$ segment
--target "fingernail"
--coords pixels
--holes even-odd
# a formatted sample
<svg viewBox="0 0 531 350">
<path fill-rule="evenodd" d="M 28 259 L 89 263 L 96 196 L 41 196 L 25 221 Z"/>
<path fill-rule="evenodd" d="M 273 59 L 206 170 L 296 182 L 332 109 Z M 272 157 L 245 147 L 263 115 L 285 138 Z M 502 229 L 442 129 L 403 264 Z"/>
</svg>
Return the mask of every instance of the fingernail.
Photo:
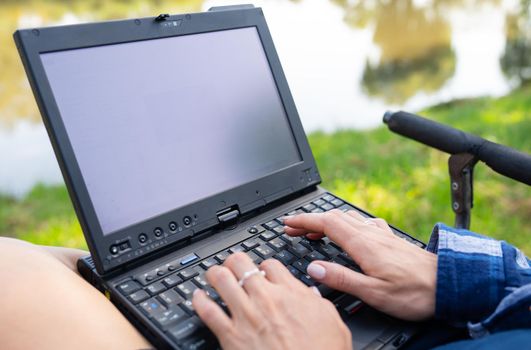
<svg viewBox="0 0 531 350">
<path fill-rule="evenodd" d="M 314 286 L 311 287 L 312 290 L 317 296 L 322 297 L 322 296 L 318 288 Z"/>
<path fill-rule="evenodd" d="M 201 292 L 201 290 L 199 289 L 195 289 L 193 293 L 193 297 L 197 296 L 195 295 Z"/>
<path fill-rule="evenodd" d="M 285 220 L 288 220 L 292 218 L 294 216 L 284 216 L 277 219 L 282 222 L 283 224 Z"/>
<path fill-rule="evenodd" d="M 310 263 L 307 268 L 307 273 L 313 278 L 318 280 L 323 279 L 326 275 L 326 269 L 322 266 L 318 264 L 314 263 Z"/>
</svg>

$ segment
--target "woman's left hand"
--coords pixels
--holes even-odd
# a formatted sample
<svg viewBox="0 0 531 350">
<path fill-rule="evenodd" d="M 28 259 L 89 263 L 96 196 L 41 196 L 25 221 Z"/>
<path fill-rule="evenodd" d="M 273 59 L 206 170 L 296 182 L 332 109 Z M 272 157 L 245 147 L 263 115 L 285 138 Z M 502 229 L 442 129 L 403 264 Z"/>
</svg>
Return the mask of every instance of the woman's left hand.
<svg viewBox="0 0 531 350">
<path fill-rule="evenodd" d="M 193 296 L 193 305 L 199 316 L 217 337 L 222 347 L 227 349 L 351 349 L 351 334 L 330 301 L 322 298 L 313 290 L 294 278 L 282 264 L 275 260 L 266 260 L 260 264 L 260 269 L 266 273 L 248 273 L 258 268 L 245 253 L 237 253 L 230 256 L 222 266 L 213 266 L 206 273 L 206 278 L 219 294 L 230 310 L 230 317 L 212 300 L 202 290 L 198 290 Z M 237 282 L 244 278 L 243 287 Z M 247 278 L 243 277 L 247 271 Z"/>
</svg>

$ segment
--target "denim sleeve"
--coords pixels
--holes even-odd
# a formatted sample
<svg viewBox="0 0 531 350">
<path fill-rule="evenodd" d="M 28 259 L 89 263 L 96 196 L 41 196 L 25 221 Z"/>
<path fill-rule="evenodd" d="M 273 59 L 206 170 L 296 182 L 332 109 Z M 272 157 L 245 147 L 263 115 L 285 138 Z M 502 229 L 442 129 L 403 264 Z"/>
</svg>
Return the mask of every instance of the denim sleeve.
<svg viewBox="0 0 531 350">
<path fill-rule="evenodd" d="M 438 262 L 436 296 L 436 317 L 462 327 L 467 325 L 472 336 L 477 337 L 496 331 L 521 327 L 531 327 L 531 275 L 530 260 L 518 249 L 505 242 L 496 240 L 465 230 L 452 228 L 438 223 L 434 229 L 427 248 L 438 255 Z"/>
</svg>

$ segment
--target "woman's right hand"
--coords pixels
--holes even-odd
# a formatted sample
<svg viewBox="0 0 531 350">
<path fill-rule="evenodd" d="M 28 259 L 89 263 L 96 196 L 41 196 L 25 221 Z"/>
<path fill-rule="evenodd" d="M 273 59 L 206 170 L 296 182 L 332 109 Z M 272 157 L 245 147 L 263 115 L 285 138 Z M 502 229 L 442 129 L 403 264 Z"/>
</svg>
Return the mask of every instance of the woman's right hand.
<svg viewBox="0 0 531 350">
<path fill-rule="evenodd" d="M 326 236 L 341 247 L 363 269 L 364 275 L 338 264 L 322 261 L 313 261 L 308 268 L 308 273 L 314 279 L 325 284 L 334 289 L 346 292 L 358 297 L 368 304 L 388 314 L 407 320 L 421 320 L 433 317 L 435 310 L 435 296 L 437 265 L 437 256 L 394 235 L 385 221 L 381 219 L 368 219 L 355 211 L 344 212 L 336 210 L 319 214 L 302 214 L 284 218 L 286 233 L 292 236 L 306 235 L 309 239 L 316 239 Z"/>
</svg>

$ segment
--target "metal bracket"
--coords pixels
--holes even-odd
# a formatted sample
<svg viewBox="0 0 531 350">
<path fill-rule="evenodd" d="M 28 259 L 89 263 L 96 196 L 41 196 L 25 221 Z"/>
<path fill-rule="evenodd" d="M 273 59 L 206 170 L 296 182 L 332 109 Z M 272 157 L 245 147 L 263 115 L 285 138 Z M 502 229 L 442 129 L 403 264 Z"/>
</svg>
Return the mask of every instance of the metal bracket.
<svg viewBox="0 0 531 350">
<path fill-rule="evenodd" d="M 478 161 L 477 157 L 468 153 L 452 154 L 448 160 L 451 188 L 452 208 L 456 215 L 454 227 L 468 229 L 470 225 L 471 208 L 473 207 L 473 170 L 475 165 Z"/>
</svg>

